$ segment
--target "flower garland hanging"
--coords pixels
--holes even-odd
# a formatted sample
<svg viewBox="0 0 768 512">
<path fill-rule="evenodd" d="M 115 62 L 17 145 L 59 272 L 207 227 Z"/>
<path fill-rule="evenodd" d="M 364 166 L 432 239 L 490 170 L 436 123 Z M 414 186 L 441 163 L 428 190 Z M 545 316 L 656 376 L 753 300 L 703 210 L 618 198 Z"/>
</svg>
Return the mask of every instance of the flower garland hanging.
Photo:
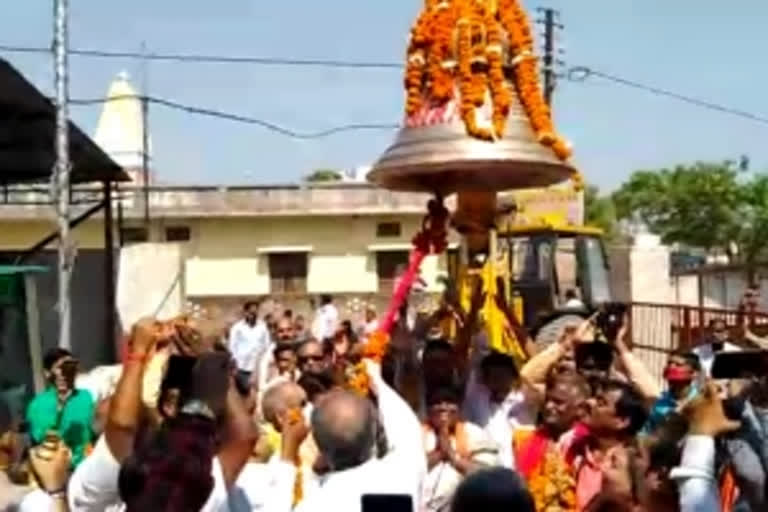
<svg viewBox="0 0 768 512">
<path fill-rule="evenodd" d="M 293 461 L 296 471 L 293 488 L 293 492 L 292 507 L 296 507 L 303 499 L 303 470 L 301 457 L 298 453 L 294 461 Z M 292 409 L 288 411 L 289 417 L 289 421 L 292 423 L 297 423 L 303 421 L 301 409 Z"/>
<path fill-rule="evenodd" d="M 414 116 L 424 109 L 440 107 L 458 95 L 457 101 L 460 115 L 468 135 L 479 139 L 492 141 L 503 137 L 513 99 L 513 86 L 539 143 L 550 148 L 559 159 L 566 160 L 572 153 L 568 142 L 556 133 L 549 108 L 545 103 L 540 85 L 531 24 L 519 0 L 426 0 L 422 11 L 412 29 L 408 48 L 405 78 L 406 98 L 406 115 Z M 476 111 L 487 104 L 491 110 L 491 127 L 480 125 Z"/>
<path fill-rule="evenodd" d="M 410 255 L 409 266 L 399 281 L 388 308 L 377 329 L 368 339 L 362 353 L 360 361 L 356 364 L 348 367 L 344 376 L 345 384 L 347 388 L 364 396 L 368 396 L 370 383 L 364 361 L 368 359 L 376 363 L 380 364 L 386 355 L 390 340 L 390 332 L 394 324 L 399 310 L 418 275 L 418 270 L 425 257 L 430 254 L 439 254 L 445 251 L 448 245 L 447 232 L 450 214 L 440 199 L 431 199 L 427 205 L 428 212 L 422 221 L 421 229 L 412 239 L 413 248 Z"/>
</svg>

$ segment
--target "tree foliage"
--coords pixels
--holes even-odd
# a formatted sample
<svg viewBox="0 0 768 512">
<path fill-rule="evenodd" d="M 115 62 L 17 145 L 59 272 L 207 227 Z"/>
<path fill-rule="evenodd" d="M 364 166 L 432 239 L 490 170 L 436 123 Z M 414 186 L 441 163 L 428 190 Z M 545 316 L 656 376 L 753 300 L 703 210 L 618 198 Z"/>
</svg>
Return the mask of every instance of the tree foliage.
<svg viewBox="0 0 768 512">
<path fill-rule="evenodd" d="M 343 175 L 341 172 L 334 169 L 316 169 L 305 178 L 305 181 L 310 182 L 327 182 L 340 181 L 343 179 Z"/>
<path fill-rule="evenodd" d="M 756 175 L 749 179 L 743 174 L 744 168 L 727 161 L 720 163 L 708 163 L 702 162 L 691 165 L 681 165 L 668 169 L 636 171 L 613 195 L 618 218 L 643 223 L 653 232 L 661 236 L 663 241 L 728 254 L 733 261 L 752 264 L 763 256 L 768 238 L 768 176 Z"/>
<path fill-rule="evenodd" d="M 601 195 L 598 187 L 590 185 L 584 189 L 584 209 L 585 224 L 591 226 L 597 227 L 603 230 L 607 239 L 612 241 L 617 235 L 617 220 L 616 211 L 613 199 L 610 195 Z"/>
</svg>

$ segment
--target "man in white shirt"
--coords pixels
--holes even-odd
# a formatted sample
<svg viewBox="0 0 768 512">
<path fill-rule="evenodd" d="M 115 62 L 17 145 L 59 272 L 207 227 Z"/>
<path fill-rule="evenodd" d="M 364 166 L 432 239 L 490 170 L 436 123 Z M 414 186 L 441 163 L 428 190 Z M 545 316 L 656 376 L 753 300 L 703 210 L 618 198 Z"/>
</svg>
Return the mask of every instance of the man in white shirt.
<svg viewBox="0 0 768 512">
<path fill-rule="evenodd" d="M 275 332 L 275 340 L 269 342 L 267 348 L 262 354 L 257 364 L 257 389 L 262 393 L 274 380 L 284 380 L 297 381 L 300 373 L 296 370 L 296 355 L 297 343 L 295 327 L 291 319 L 285 315 L 278 320 Z"/>
<path fill-rule="evenodd" d="M 323 341 L 334 336 L 339 324 L 339 314 L 338 310 L 334 304 L 332 296 L 326 294 L 321 296 L 321 305 L 316 312 L 312 328 L 312 335 L 319 341 Z"/>
<path fill-rule="evenodd" d="M 576 290 L 572 289 L 567 289 L 564 295 L 565 300 L 564 307 L 568 309 L 584 309 L 585 307 L 583 302 L 578 296 Z"/>
<path fill-rule="evenodd" d="M 715 357 L 720 352 L 729 352 L 742 350 L 739 346 L 729 342 L 729 332 L 725 321 L 721 319 L 715 319 L 710 322 L 709 327 L 711 334 L 706 343 L 700 345 L 694 348 L 693 352 L 698 356 L 706 376 L 710 376 Z"/>
<path fill-rule="evenodd" d="M 246 382 L 251 380 L 252 373 L 256 371 L 258 362 L 261 357 L 268 348 L 270 338 L 266 323 L 258 317 L 259 305 L 255 302 L 247 302 L 244 306 L 244 317 L 231 327 L 229 338 L 229 349 L 236 363 L 239 374 L 239 378 Z"/>
<path fill-rule="evenodd" d="M 530 405 L 534 402 L 527 397 L 520 383 L 519 373 L 512 357 L 496 352 L 492 352 L 482 360 L 480 367 L 480 375 L 472 374 L 468 384 L 464 404 L 464 417 L 469 421 L 485 429 L 488 436 L 495 442 L 499 449 L 499 458 L 502 465 L 511 469 L 515 468 L 512 446 L 513 431 L 519 427 L 529 427 L 535 425 L 536 413 Z"/>
<path fill-rule="evenodd" d="M 376 394 L 381 421 L 389 444 L 388 452 L 381 458 L 376 458 L 376 412 L 370 401 L 350 392 L 336 391 L 327 395 L 319 402 L 312 415 L 312 433 L 322 458 L 330 469 L 322 478 L 317 489 L 307 494 L 294 510 L 298 512 L 361 512 L 363 495 L 409 495 L 415 510 L 420 510 L 421 487 L 426 473 L 426 461 L 419 422 L 403 399 L 382 380 L 379 365 L 366 361 L 371 390 Z M 286 475 L 283 486 L 284 504 L 277 512 L 288 512 L 296 471 L 290 463 L 291 455 L 284 452 Z"/>
</svg>

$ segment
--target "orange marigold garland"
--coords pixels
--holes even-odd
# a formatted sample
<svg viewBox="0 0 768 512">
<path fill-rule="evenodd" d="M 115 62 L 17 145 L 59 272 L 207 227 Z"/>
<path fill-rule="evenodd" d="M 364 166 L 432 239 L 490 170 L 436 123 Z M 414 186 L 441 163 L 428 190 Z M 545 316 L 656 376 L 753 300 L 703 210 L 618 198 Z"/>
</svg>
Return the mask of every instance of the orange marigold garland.
<svg viewBox="0 0 768 512">
<path fill-rule="evenodd" d="M 577 511 L 576 484 L 572 471 L 555 446 L 550 446 L 547 450 L 542 461 L 528 479 L 528 487 L 534 500 L 537 512 L 573 512 Z"/>
<path fill-rule="evenodd" d="M 469 135 L 478 139 L 493 140 L 503 136 L 512 101 L 511 86 L 516 89 L 521 104 L 540 143 L 551 148 L 557 157 L 564 160 L 571 156 L 570 144 L 556 133 L 549 108 L 544 101 L 539 81 L 531 24 L 519 0 L 426 0 L 424 8 L 413 28 L 408 51 L 405 85 L 407 91 L 406 112 L 408 116 L 416 115 L 424 108 L 440 107 L 453 98 L 456 91 L 460 116 Z M 484 107 L 489 100 L 491 109 L 491 127 L 480 126 L 477 117 L 477 109 Z"/>
<path fill-rule="evenodd" d="M 303 500 L 303 471 L 301 457 L 297 454 L 294 464 L 296 469 L 296 473 L 293 488 L 293 495 L 292 506 L 294 507 Z M 288 412 L 290 423 L 296 423 L 302 421 L 302 411 L 299 409 L 292 409 Z"/>
</svg>

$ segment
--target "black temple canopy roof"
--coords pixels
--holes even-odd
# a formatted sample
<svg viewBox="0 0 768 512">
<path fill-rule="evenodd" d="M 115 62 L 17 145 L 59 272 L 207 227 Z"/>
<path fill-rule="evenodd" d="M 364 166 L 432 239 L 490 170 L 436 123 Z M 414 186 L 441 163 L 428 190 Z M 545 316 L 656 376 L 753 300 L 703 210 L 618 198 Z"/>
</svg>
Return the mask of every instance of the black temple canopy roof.
<svg viewBox="0 0 768 512">
<path fill-rule="evenodd" d="M 55 161 L 55 109 L 53 103 L 45 96 L 6 60 L 0 58 L 0 184 L 28 183 L 46 181 L 51 177 Z M 100 181 L 130 181 L 129 177 L 119 165 L 115 162 L 92 140 L 70 121 L 70 157 L 72 164 L 71 183 L 80 183 Z"/>
</svg>

